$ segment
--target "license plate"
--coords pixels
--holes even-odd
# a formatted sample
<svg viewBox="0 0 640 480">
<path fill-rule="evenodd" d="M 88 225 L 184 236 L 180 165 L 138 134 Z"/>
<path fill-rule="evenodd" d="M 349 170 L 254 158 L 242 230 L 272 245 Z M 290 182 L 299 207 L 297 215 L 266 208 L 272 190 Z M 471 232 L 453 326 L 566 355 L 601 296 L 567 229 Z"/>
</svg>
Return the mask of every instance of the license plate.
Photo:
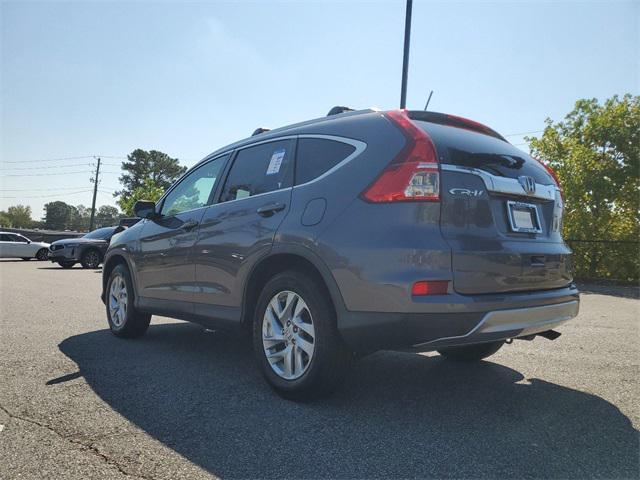
<svg viewBox="0 0 640 480">
<path fill-rule="evenodd" d="M 511 228 L 514 232 L 525 233 L 541 233 L 542 231 L 541 225 L 536 205 L 527 203 L 507 201 L 508 216 Z"/>
</svg>

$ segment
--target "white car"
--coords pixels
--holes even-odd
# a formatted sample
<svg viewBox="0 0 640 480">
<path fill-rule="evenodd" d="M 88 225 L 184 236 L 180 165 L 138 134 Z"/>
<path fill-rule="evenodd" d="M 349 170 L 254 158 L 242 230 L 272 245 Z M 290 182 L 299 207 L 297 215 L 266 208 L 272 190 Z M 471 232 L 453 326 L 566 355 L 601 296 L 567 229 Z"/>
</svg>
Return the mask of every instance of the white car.
<svg viewBox="0 0 640 480">
<path fill-rule="evenodd" d="M 49 243 L 34 242 L 19 234 L 8 232 L 0 232 L 0 258 L 20 258 L 24 260 L 29 260 L 32 258 L 39 260 L 48 260 Z"/>
</svg>

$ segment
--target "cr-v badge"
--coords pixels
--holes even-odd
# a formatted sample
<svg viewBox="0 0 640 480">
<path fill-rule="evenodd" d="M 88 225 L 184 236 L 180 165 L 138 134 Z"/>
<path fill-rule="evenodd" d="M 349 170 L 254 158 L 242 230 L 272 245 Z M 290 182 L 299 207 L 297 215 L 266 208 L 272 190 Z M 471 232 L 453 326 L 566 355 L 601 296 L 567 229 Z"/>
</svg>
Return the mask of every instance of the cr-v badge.
<svg viewBox="0 0 640 480">
<path fill-rule="evenodd" d="M 453 188 L 448 191 L 452 195 L 461 195 L 473 197 L 478 197 L 482 195 L 483 194 L 483 190 L 474 190 L 463 188 Z"/>
</svg>

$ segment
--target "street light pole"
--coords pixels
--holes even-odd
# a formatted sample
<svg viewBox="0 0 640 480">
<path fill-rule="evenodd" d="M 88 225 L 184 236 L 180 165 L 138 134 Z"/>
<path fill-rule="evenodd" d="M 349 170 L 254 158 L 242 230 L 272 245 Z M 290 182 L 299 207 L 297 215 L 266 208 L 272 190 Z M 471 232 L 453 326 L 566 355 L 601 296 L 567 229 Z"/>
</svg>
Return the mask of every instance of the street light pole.
<svg viewBox="0 0 640 480">
<path fill-rule="evenodd" d="M 401 91 L 400 108 L 403 109 L 406 107 L 406 96 L 407 84 L 408 68 L 409 58 L 410 36 L 411 26 L 412 4 L 412 0 L 407 0 L 406 5 L 405 30 L 404 37 L 404 48 L 403 59 L 402 78 Z"/>
</svg>

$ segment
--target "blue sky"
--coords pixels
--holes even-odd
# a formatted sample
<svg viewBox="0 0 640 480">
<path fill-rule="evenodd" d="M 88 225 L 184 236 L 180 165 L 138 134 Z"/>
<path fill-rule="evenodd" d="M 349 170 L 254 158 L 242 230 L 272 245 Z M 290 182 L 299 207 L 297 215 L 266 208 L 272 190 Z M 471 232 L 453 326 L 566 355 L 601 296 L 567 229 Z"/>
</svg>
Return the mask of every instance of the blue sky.
<svg viewBox="0 0 640 480">
<path fill-rule="evenodd" d="M 91 205 L 90 158 L 42 162 L 34 160 L 74 157 L 97 154 L 121 158 L 136 148 L 163 150 L 189 166 L 218 147 L 249 135 L 257 126 L 275 127 L 324 115 L 333 106 L 397 108 L 398 104 L 403 41 L 404 1 L 366 2 L 120 2 L 1 2 L 0 119 L 0 210 L 17 203 L 28 204 L 39 219 L 44 203 L 58 199 L 74 204 Z M 407 107 L 422 110 L 430 89 L 435 91 L 429 109 L 470 117 L 506 134 L 541 130 L 546 117 L 561 119 L 581 96 L 603 98 L 628 92 L 638 94 L 640 69 L 640 2 L 430 2 L 414 0 Z M 106 159 L 98 204 L 114 204 L 110 191 L 118 188 L 119 158 Z M 512 135 L 509 141 L 521 145 L 522 136 Z"/>
</svg>

